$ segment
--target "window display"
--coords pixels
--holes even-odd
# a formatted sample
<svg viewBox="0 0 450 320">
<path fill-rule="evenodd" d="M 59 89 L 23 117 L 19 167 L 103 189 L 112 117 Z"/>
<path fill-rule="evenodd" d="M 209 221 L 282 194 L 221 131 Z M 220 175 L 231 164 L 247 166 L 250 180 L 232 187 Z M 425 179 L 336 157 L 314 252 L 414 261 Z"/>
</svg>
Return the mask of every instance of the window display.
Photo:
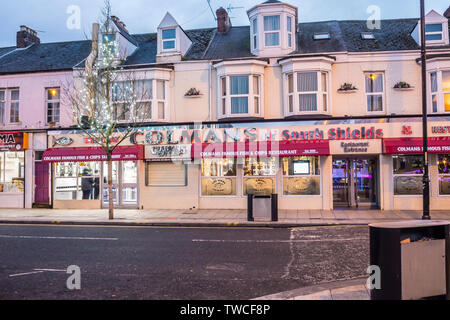
<svg viewBox="0 0 450 320">
<path fill-rule="evenodd" d="M 394 195 L 422 195 L 423 193 L 422 185 L 423 165 L 423 156 L 417 155 L 404 155 L 402 156 L 393 156 L 393 163 L 394 185 Z"/>
<path fill-rule="evenodd" d="M 236 196 L 236 186 L 237 166 L 236 159 L 202 159 L 202 177 L 201 181 L 202 189 L 202 196 Z"/>
<path fill-rule="evenodd" d="M 274 158 L 246 158 L 244 165 L 244 195 L 252 194 L 258 196 L 263 195 L 267 196 L 275 193 L 275 177 L 277 173 L 278 169 L 278 163 L 277 158 L 273 157 Z"/>
<path fill-rule="evenodd" d="M 55 168 L 55 200 L 99 200 L 100 196 L 100 163 L 96 162 L 75 163 L 71 162 L 65 163 L 56 163 Z"/>
<path fill-rule="evenodd" d="M 24 152 L 0 152 L 0 192 L 7 193 L 24 193 L 24 180 L 25 175 L 24 170 Z"/>
<path fill-rule="evenodd" d="M 282 162 L 283 166 L 283 191 L 284 195 L 320 195 L 320 172 L 319 157 L 290 157 L 288 158 L 283 158 Z"/>
</svg>

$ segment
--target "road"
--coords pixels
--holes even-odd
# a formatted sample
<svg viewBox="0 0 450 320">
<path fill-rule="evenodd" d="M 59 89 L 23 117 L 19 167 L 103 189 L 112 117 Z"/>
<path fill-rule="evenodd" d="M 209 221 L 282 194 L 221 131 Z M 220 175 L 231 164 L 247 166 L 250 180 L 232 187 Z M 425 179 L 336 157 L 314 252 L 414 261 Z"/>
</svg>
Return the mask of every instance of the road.
<svg viewBox="0 0 450 320">
<path fill-rule="evenodd" d="M 246 300 L 324 282 L 364 276 L 369 263 L 369 236 L 367 227 L 343 227 L 280 229 L 249 229 L 110 227 L 60 226 L 26 226 L 0 225 L 0 299 L 73 299 L 78 300 L 93 299 L 206 300 Z M 81 290 L 68 290 L 65 284 L 69 276 L 66 271 L 72 264 L 81 268 Z"/>
</svg>

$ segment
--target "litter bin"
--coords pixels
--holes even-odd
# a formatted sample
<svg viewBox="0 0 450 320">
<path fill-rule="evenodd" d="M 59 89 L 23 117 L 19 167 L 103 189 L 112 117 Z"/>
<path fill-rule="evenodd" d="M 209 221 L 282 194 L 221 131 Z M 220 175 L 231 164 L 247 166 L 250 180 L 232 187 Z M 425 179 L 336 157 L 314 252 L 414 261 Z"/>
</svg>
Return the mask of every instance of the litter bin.
<svg viewBox="0 0 450 320">
<path fill-rule="evenodd" d="M 250 194 L 248 196 L 248 221 L 255 221 L 255 219 L 260 220 L 276 222 L 278 221 L 278 194 L 273 194 L 269 196 L 258 196 Z"/>
<path fill-rule="evenodd" d="M 437 298 L 450 299 L 450 245 L 449 232 L 450 222 L 438 221 L 407 221 L 405 222 L 379 223 L 370 225 L 370 262 L 372 266 L 378 266 L 380 271 L 381 288 L 371 290 L 371 300 L 415 300 L 431 298 Z"/>
</svg>

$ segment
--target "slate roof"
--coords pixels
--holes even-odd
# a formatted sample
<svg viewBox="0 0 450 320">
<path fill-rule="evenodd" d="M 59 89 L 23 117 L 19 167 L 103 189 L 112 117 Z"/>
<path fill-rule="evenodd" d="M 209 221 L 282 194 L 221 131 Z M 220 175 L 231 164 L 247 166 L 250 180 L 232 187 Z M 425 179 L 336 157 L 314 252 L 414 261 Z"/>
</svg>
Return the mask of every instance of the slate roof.
<svg viewBox="0 0 450 320">
<path fill-rule="evenodd" d="M 369 30 L 366 21 L 330 21 L 303 23 L 299 24 L 299 33 L 298 37 L 299 49 L 291 54 L 327 54 L 339 52 L 365 52 L 411 50 L 416 50 L 420 49 L 411 34 L 418 23 L 418 19 L 397 19 L 395 20 L 381 20 L 381 29 Z M 68 70 L 78 65 L 82 66 L 84 61 L 90 53 L 91 41 L 75 41 L 55 43 L 36 44 L 25 49 L 15 50 L 16 47 L 0 48 L 0 74 Z M 232 27 L 227 33 L 218 33 L 216 28 L 189 30 L 185 31 L 193 44 L 184 57 L 187 60 L 220 60 L 255 57 L 251 54 L 250 45 L 250 26 L 245 26 Z M 147 65 L 156 64 L 157 44 L 157 36 L 155 32 L 146 34 L 135 34 L 130 36 L 138 45 L 138 49 L 124 62 L 124 66 Z M 313 40 L 314 33 L 329 32 L 331 36 L 329 40 Z M 360 37 L 362 32 L 372 32 L 376 40 L 364 40 Z"/>
<path fill-rule="evenodd" d="M 0 59 L 0 74 L 39 72 L 52 71 L 69 70 L 89 55 L 91 48 L 91 41 L 75 41 L 73 42 L 50 43 L 42 44 L 34 44 L 27 48 L 22 50 L 16 50 Z"/>
</svg>

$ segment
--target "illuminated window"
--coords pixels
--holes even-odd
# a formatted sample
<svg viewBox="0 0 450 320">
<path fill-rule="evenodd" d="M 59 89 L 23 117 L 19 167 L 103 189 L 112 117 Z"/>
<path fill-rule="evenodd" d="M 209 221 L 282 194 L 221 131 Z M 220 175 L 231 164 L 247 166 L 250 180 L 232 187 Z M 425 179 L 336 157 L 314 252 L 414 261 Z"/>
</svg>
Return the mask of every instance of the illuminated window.
<svg viewBox="0 0 450 320">
<path fill-rule="evenodd" d="M 383 79 L 384 77 L 382 73 L 369 73 L 365 75 L 366 90 L 367 102 L 367 112 L 384 112 L 384 83 Z"/>
<path fill-rule="evenodd" d="M 46 90 L 46 95 L 47 117 L 47 124 L 54 123 L 59 123 L 60 121 L 60 89 L 58 88 L 51 88 Z"/>
</svg>

